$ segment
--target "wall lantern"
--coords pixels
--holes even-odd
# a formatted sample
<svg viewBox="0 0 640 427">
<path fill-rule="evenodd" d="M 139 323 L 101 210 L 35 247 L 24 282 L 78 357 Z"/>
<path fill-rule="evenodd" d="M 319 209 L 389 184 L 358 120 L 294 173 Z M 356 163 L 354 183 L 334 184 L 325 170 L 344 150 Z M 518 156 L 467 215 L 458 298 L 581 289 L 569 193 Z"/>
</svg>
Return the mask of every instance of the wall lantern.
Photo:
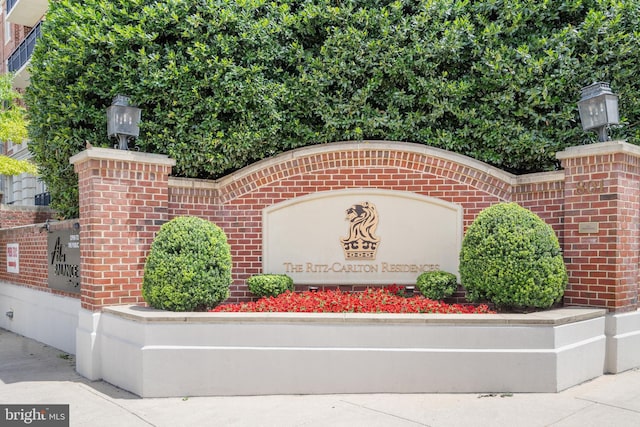
<svg viewBox="0 0 640 427">
<path fill-rule="evenodd" d="M 595 130 L 598 134 L 600 143 L 609 140 L 607 129 L 610 124 L 619 124 L 618 99 L 618 95 L 612 93 L 609 83 L 601 82 L 597 82 L 581 89 L 581 98 L 578 103 L 578 107 L 583 130 Z"/>
<path fill-rule="evenodd" d="M 135 138 L 139 136 L 139 124 L 141 117 L 141 109 L 129 105 L 129 97 L 121 95 L 116 95 L 113 100 L 112 105 L 107 108 L 107 132 L 109 137 L 116 136 L 119 141 L 118 148 L 122 150 L 128 150 L 128 142 L 129 138 Z"/>
</svg>

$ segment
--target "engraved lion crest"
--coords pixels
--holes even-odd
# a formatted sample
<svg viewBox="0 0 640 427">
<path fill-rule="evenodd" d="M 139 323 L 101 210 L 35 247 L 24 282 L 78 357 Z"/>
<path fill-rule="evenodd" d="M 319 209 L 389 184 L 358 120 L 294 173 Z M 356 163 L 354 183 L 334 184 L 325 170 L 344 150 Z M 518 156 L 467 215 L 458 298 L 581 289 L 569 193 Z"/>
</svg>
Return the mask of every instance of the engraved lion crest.
<svg viewBox="0 0 640 427">
<path fill-rule="evenodd" d="M 366 202 L 362 202 L 352 206 L 346 210 L 346 218 L 349 222 L 349 235 L 345 238 L 340 239 L 343 246 L 344 253 L 347 260 L 374 260 L 380 240 L 375 234 L 378 223 L 378 216 L 376 208 L 372 203 Z"/>
</svg>

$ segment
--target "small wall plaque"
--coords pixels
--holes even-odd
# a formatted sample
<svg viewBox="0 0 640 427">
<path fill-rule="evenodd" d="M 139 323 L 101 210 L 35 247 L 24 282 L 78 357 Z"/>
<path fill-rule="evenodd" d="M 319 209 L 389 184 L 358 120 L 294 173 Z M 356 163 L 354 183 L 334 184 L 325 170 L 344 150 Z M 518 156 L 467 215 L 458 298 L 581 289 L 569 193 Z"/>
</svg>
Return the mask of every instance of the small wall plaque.
<svg viewBox="0 0 640 427">
<path fill-rule="evenodd" d="M 80 243 L 78 230 L 61 230 L 52 232 L 48 234 L 48 252 L 49 256 L 48 279 L 49 288 L 73 293 L 80 293 Z"/>
<path fill-rule="evenodd" d="M 599 231 L 599 223 L 597 222 L 584 222 L 579 224 L 579 233 L 598 233 Z"/>
<path fill-rule="evenodd" d="M 6 245 L 7 273 L 13 273 L 20 274 L 19 251 L 19 243 L 11 243 Z"/>
</svg>

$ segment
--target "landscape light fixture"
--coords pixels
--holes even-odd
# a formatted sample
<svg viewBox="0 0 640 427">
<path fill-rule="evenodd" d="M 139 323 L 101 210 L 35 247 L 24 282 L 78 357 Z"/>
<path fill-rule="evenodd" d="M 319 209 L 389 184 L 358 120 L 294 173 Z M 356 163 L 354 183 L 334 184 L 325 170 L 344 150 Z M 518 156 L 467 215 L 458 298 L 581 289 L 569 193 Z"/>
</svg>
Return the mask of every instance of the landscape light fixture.
<svg viewBox="0 0 640 427">
<path fill-rule="evenodd" d="M 602 142 L 609 140 L 607 130 L 610 125 L 619 123 L 618 100 L 618 95 L 612 92 L 609 83 L 603 82 L 597 82 L 581 89 L 581 98 L 578 103 L 578 107 L 583 130 L 595 130 L 598 134 L 599 141 Z"/>
<path fill-rule="evenodd" d="M 139 124 L 141 117 L 141 109 L 130 105 L 129 104 L 130 97 L 122 95 L 116 95 L 113 100 L 112 105 L 107 108 L 107 132 L 109 137 L 116 136 L 119 142 L 118 148 L 122 150 L 128 150 L 128 139 L 139 137 Z"/>
</svg>

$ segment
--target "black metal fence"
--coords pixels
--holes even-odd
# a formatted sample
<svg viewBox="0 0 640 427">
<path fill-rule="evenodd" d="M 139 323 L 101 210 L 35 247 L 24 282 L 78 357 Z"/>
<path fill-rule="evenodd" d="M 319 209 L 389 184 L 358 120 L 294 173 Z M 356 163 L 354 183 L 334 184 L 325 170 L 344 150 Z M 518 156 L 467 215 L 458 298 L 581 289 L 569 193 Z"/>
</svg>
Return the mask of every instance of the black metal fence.
<svg viewBox="0 0 640 427">
<path fill-rule="evenodd" d="M 37 40 L 41 35 L 41 25 L 42 21 L 40 21 L 30 32 L 11 55 L 8 57 L 8 72 L 16 72 L 27 63 L 33 52 L 33 50 Z"/>
<path fill-rule="evenodd" d="M 10 12 L 13 7 L 17 2 L 19 0 L 7 0 L 6 3 L 6 10 L 7 14 Z"/>
<path fill-rule="evenodd" d="M 38 206 L 48 206 L 50 203 L 50 194 L 49 192 L 46 192 L 35 195 L 35 205 Z"/>
</svg>

